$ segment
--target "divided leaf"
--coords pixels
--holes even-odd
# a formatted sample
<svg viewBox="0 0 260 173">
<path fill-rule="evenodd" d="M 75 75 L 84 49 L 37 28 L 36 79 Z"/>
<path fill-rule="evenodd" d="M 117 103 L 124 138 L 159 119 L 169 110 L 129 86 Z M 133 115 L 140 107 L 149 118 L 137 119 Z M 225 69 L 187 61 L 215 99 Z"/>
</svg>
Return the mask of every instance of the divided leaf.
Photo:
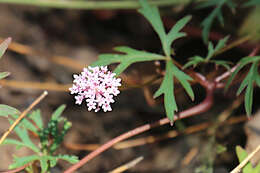
<svg viewBox="0 0 260 173">
<path fill-rule="evenodd" d="M 114 50 L 125 54 L 102 54 L 100 55 L 98 60 L 89 66 L 104 66 L 109 65 L 115 63 L 119 63 L 119 64 L 114 71 L 117 75 L 118 75 L 124 71 L 127 67 L 134 63 L 139 62 L 151 61 L 158 60 L 163 60 L 167 59 L 165 57 L 161 55 L 137 50 L 129 47 L 123 46 L 119 46 L 121 47 L 116 47 Z"/>
<path fill-rule="evenodd" d="M 161 41 L 164 52 L 167 57 L 170 57 L 171 51 L 171 44 L 172 44 L 174 40 L 178 39 L 178 38 L 186 36 L 186 33 L 180 32 L 179 31 L 190 21 L 191 17 L 192 16 L 187 16 L 179 20 L 169 32 L 167 35 L 166 32 L 164 28 L 163 23 L 160 16 L 158 8 L 154 6 L 150 6 L 147 2 L 146 0 L 140 0 L 140 3 L 142 8 L 138 10 L 150 23 L 158 35 Z"/>
<path fill-rule="evenodd" d="M 41 117 L 41 113 L 39 109 L 32 112 L 32 113 L 28 115 L 29 118 L 34 121 L 37 126 L 39 129 L 43 129 L 43 122 Z"/>
<path fill-rule="evenodd" d="M 57 156 L 56 157 L 56 158 L 61 159 L 73 164 L 77 163 L 79 160 L 77 156 L 67 155 L 59 155 Z"/>
<path fill-rule="evenodd" d="M 207 61 L 211 59 L 213 57 L 214 57 L 215 54 L 225 46 L 227 41 L 229 37 L 230 36 L 227 36 L 222 39 L 220 39 L 215 47 L 214 49 L 214 47 L 212 43 L 213 42 L 209 42 L 208 49 L 208 53 L 206 58 L 205 58 Z"/>
<path fill-rule="evenodd" d="M 167 116 L 172 123 L 174 119 L 174 113 L 178 110 L 174 95 L 174 77 L 176 77 L 180 82 L 193 101 L 194 97 L 194 94 L 188 80 L 192 80 L 193 79 L 178 69 L 172 62 L 173 61 L 167 61 L 166 64 L 166 72 L 160 87 L 159 88 L 156 92 L 155 91 L 154 98 L 155 98 L 163 94 L 164 94 L 164 104 Z"/>
<path fill-rule="evenodd" d="M 1 104 L 0 105 L 0 116 L 8 117 L 8 115 L 12 115 L 19 114 L 21 113 L 16 109 L 7 105 Z"/>
<path fill-rule="evenodd" d="M 213 6 L 217 6 L 214 9 L 207 18 L 204 19 L 201 24 L 203 28 L 202 33 L 202 37 L 204 42 L 207 43 L 208 41 L 209 33 L 212 25 L 215 19 L 217 18 L 221 24 L 222 25 L 224 25 L 224 21 L 221 9 L 225 3 L 231 10 L 234 10 L 235 6 L 235 4 L 230 0 L 209 0 L 211 1 L 206 1 L 197 7 L 200 8 L 204 8 Z"/>
<path fill-rule="evenodd" d="M 58 120 L 58 118 L 59 118 L 66 107 L 66 105 L 62 105 L 58 107 L 52 115 L 51 121 L 52 120 Z"/>
<path fill-rule="evenodd" d="M 217 55 L 220 50 L 225 47 L 225 45 L 229 37 L 230 36 L 227 36 L 222 39 L 218 41 L 218 42 L 214 49 L 214 47 L 212 42 L 209 42 L 208 47 L 208 52 L 206 57 L 204 58 L 200 56 L 194 56 L 188 59 L 190 60 L 183 66 L 183 69 L 187 68 L 191 66 L 194 68 L 198 65 L 202 63 L 208 63 L 210 62 L 223 67 L 229 70 L 230 68 L 229 63 L 230 65 L 230 62 L 222 60 L 212 60 L 213 57 Z"/>
<path fill-rule="evenodd" d="M 9 166 L 9 169 L 14 169 L 25 165 L 39 159 L 39 156 L 35 155 L 30 155 L 32 156 L 18 157 L 20 158 L 15 157 L 14 159 L 14 163 Z"/>
<path fill-rule="evenodd" d="M 29 148 L 35 152 L 38 153 L 40 152 L 40 150 L 31 140 L 26 129 L 21 128 L 18 126 L 16 126 L 14 130 L 18 136 L 21 140 L 24 145 L 25 146 Z"/>
<path fill-rule="evenodd" d="M 155 92 L 154 97 L 155 98 L 163 94 L 164 94 L 164 104 L 167 116 L 172 123 L 174 119 L 174 113 L 178 110 L 174 95 L 174 83 L 173 78 L 174 76 L 172 68 L 174 65 L 171 61 L 167 61 L 166 64 L 166 72 L 162 82 L 159 89 Z"/>
<path fill-rule="evenodd" d="M 233 72 L 227 82 L 225 90 L 226 89 L 230 86 L 230 85 L 233 80 L 240 70 L 246 65 L 250 63 L 252 63 L 252 64 L 249 71 L 247 75 L 242 82 L 237 92 L 237 95 L 240 95 L 242 91 L 246 88 L 245 96 L 244 101 L 245 99 L 245 107 L 247 115 L 250 116 L 252 112 L 253 98 L 254 83 L 257 83 L 255 84 L 259 85 L 259 80 L 260 76 L 258 72 L 258 65 L 260 61 L 260 56 L 256 56 L 252 57 L 246 57 L 240 60 L 238 63 L 239 64 L 235 71 Z"/>
</svg>

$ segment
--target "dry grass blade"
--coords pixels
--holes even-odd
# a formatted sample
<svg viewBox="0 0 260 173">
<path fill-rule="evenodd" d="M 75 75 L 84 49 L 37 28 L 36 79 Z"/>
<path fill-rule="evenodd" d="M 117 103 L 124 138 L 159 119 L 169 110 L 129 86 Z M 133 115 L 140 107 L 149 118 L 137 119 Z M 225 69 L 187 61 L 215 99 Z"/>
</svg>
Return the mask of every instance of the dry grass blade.
<svg viewBox="0 0 260 173">
<path fill-rule="evenodd" d="M 16 126 L 17 125 L 18 125 L 21 120 L 29 113 L 29 111 L 33 109 L 33 107 L 35 107 L 48 93 L 49 92 L 45 91 L 29 106 L 29 107 L 21 113 L 21 114 L 10 127 L 3 135 L 0 140 L 0 146 L 6 138 Z"/>
<path fill-rule="evenodd" d="M 141 156 L 137 158 L 119 167 L 109 172 L 110 173 L 120 173 L 125 171 L 133 167 L 141 161 L 143 160 L 143 156 Z"/>
<path fill-rule="evenodd" d="M 73 84 L 62 84 L 52 83 L 44 82 L 46 83 L 38 82 L 27 82 L 23 81 L 7 80 L 1 80 L 0 83 L 0 85 L 14 88 L 25 89 L 45 90 L 52 91 L 68 92 L 69 87 L 73 86 L 71 85 Z"/>
<path fill-rule="evenodd" d="M 199 150 L 197 149 L 199 148 L 195 147 L 193 148 L 188 152 L 184 158 L 181 163 L 182 166 L 187 166 L 197 154 Z"/>
<path fill-rule="evenodd" d="M 2 57 L 8 47 L 11 42 L 12 38 L 11 40 L 11 37 L 9 37 L 3 41 L 0 45 L 0 59 Z"/>
</svg>

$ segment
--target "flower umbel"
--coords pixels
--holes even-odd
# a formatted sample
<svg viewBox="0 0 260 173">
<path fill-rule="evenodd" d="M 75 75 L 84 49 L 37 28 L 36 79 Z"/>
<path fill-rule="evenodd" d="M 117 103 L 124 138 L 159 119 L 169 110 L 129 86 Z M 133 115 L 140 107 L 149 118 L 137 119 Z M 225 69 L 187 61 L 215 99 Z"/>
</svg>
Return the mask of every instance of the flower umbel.
<svg viewBox="0 0 260 173">
<path fill-rule="evenodd" d="M 78 75 L 74 74 L 73 77 L 74 77 L 73 86 L 69 89 L 72 95 L 73 94 L 78 94 L 75 96 L 76 102 L 76 104 L 81 104 L 84 99 L 87 103 L 88 110 L 90 111 L 94 109 L 96 113 L 98 111 L 102 108 L 104 112 L 111 111 L 112 111 L 112 109 L 110 105 L 110 103 L 114 103 L 114 101 L 113 97 L 118 95 L 120 92 L 118 89 L 119 86 L 121 86 L 121 79 L 115 77 L 116 74 L 108 70 L 107 66 L 93 67 L 87 67 L 89 68 L 84 68 L 82 73 Z"/>
</svg>

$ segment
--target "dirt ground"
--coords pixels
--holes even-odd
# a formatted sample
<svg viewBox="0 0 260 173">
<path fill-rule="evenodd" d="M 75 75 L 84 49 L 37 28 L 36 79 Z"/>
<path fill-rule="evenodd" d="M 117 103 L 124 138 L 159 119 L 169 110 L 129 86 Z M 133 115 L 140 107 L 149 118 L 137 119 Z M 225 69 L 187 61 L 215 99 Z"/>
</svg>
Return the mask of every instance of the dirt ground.
<svg viewBox="0 0 260 173">
<path fill-rule="evenodd" d="M 27 55 L 9 50 L 1 60 L 0 67 L 1 71 L 8 71 L 12 73 L 6 80 L 34 82 L 48 82 L 62 84 L 72 84 L 72 74 L 79 73 L 81 66 L 89 64 L 97 59 L 98 53 L 111 52 L 114 46 L 125 45 L 140 49 L 159 52 L 160 42 L 147 22 L 133 10 L 125 11 L 88 11 L 44 9 L 40 8 L 4 5 L 0 5 L 0 19 L 1 23 L 0 38 L 12 37 L 13 41 L 28 46 L 38 53 Z M 206 130 L 191 134 L 181 134 L 177 137 L 165 139 L 159 142 L 123 149 L 110 149 L 85 165 L 79 172 L 107 172 L 142 155 L 144 160 L 126 172 L 161 172 L 190 173 L 212 167 L 216 173 L 227 173 L 239 163 L 235 154 L 235 145 L 245 146 L 247 139 L 244 128 L 244 122 L 228 125 L 222 125 L 212 134 Z M 49 91 L 49 95 L 37 106 L 42 112 L 46 122 L 50 117 L 51 113 L 60 105 L 66 103 L 67 107 L 63 115 L 69 119 L 73 125 L 65 139 L 64 144 L 59 151 L 63 153 L 74 154 L 81 158 L 91 151 L 87 150 L 74 150 L 67 144 L 101 144 L 127 131 L 146 123 L 153 122 L 164 117 L 163 104 L 158 104 L 153 106 L 149 106 L 144 96 L 143 90 L 138 88 L 123 91 L 117 98 L 117 103 L 113 104 L 113 111 L 109 113 L 100 113 L 88 112 L 85 105 L 78 106 L 74 104 L 74 97 L 67 91 Z M 223 95 L 221 91 L 217 91 L 214 106 L 206 113 L 178 122 L 173 127 L 169 125 L 162 126 L 140 135 L 136 138 L 145 137 L 151 135 L 157 137 L 165 135 L 169 131 L 176 130 L 206 122 L 215 120 L 221 112 L 227 108 L 234 99 L 234 94 L 231 90 L 227 95 Z M 43 90 L 27 88 L 12 87 L 3 85 L 0 91 L 0 103 L 12 106 L 22 111 L 37 97 L 41 94 Z M 11 146 L 0 146 L 0 171 L 6 170 L 11 162 L 14 154 L 20 156 L 29 155 L 29 151 L 23 149 L 17 150 Z M 185 49 L 191 49 L 187 54 L 194 54 L 194 52 L 205 52 L 206 48 L 198 38 L 190 38 L 176 43 L 180 55 L 184 56 Z M 154 72 L 154 65 L 148 63 L 132 66 L 127 73 L 133 81 L 138 75 L 144 78 Z M 182 91 L 176 96 L 181 110 L 200 102 L 204 96 L 204 90 L 195 85 L 196 100 L 193 104 Z M 72 66 L 54 61 L 53 56 L 66 56 L 75 62 Z M 71 165 L 65 162 L 61 162 L 52 172 L 61 172 Z M 0 133 L 2 134 L 9 126 L 5 118 L 0 118 Z M 227 148 L 226 152 L 216 154 L 216 144 L 221 144 Z M 243 115 L 243 103 L 238 110 L 233 113 L 232 117 Z M 231 54 L 245 54 L 238 50 L 234 50 Z M 196 45 L 192 50 L 191 45 Z M 256 90 L 256 95 L 260 92 Z M 12 133 L 11 137 L 16 136 Z"/>
</svg>

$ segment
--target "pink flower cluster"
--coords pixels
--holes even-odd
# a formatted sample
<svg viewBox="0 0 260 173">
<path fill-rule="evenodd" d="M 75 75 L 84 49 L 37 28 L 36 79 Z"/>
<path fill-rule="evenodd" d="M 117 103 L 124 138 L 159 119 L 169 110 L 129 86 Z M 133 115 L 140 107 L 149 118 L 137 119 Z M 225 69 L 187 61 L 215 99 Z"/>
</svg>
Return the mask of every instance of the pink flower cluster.
<svg viewBox="0 0 260 173">
<path fill-rule="evenodd" d="M 99 111 L 101 107 L 105 113 L 107 111 L 112 111 L 112 109 L 110 105 L 110 103 L 114 103 L 114 101 L 113 97 L 118 95 L 120 92 L 118 89 L 119 86 L 121 86 L 121 79 L 115 77 L 116 74 L 108 70 L 107 66 L 93 67 L 87 67 L 89 68 L 84 68 L 82 73 L 78 75 L 74 74 L 73 77 L 74 77 L 73 86 L 69 89 L 72 95 L 73 94 L 78 94 L 75 96 L 76 102 L 76 104 L 81 104 L 84 99 L 86 99 L 88 109 L 90 112 L 93 108 L 96 112 Z"/>
</svg>

